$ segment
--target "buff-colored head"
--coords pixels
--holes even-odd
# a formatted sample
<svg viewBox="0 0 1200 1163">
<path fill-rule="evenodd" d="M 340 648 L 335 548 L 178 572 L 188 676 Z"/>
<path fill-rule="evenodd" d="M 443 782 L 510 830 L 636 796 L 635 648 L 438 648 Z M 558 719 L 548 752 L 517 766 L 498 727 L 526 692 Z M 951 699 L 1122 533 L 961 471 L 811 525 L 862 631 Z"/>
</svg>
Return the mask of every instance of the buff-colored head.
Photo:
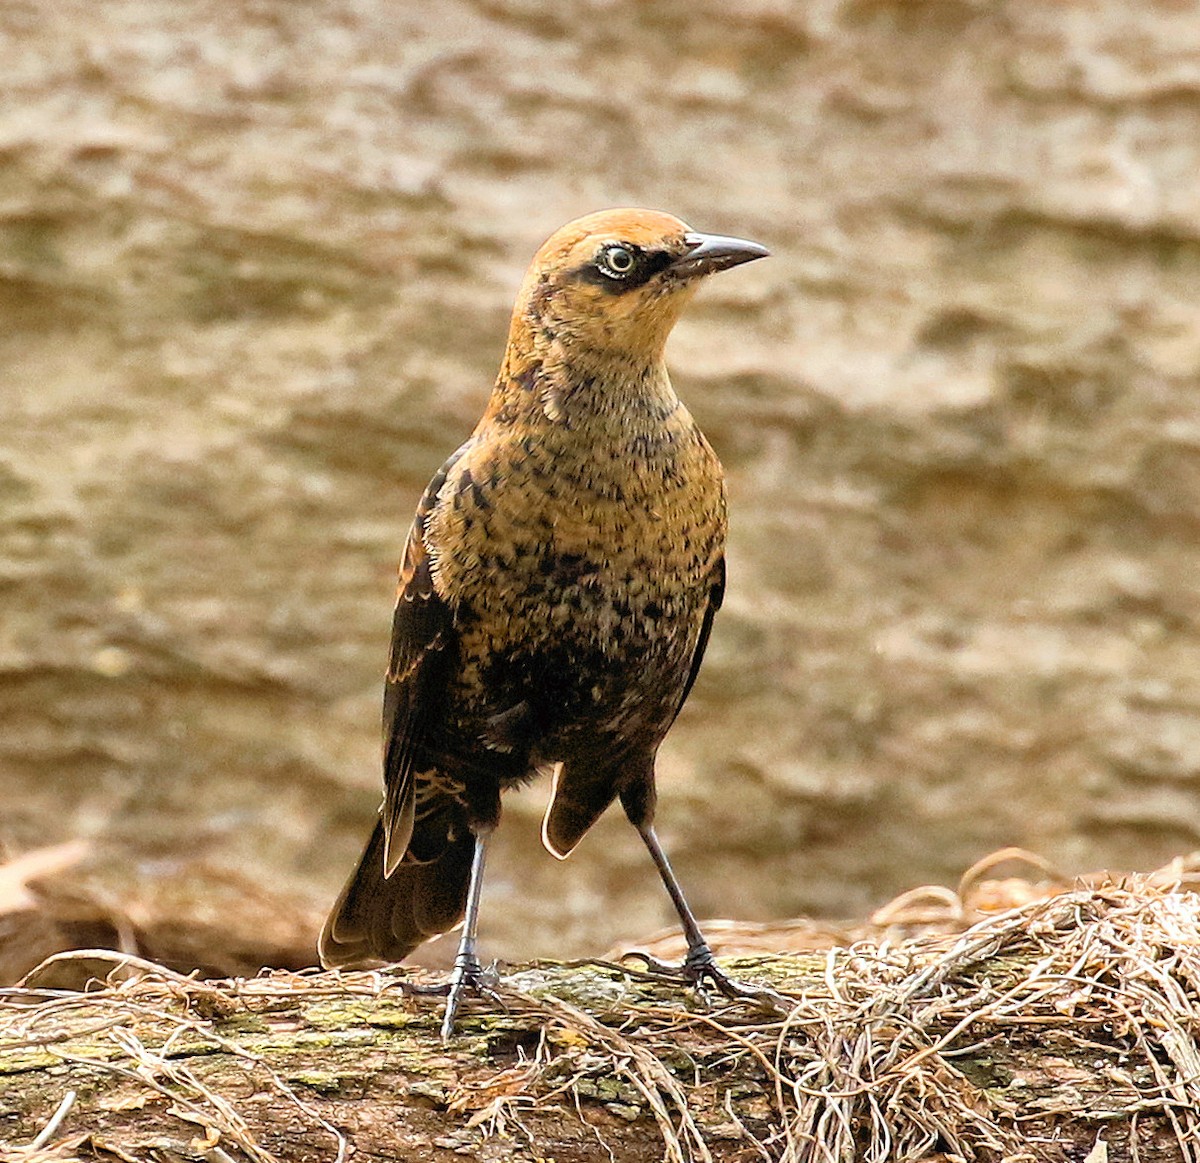
<svg viewBox="0 0 1200 1163">
<path fill-rule="evenodd" d="M 577 350 L 618 353 L 635 358 L 657 358 L 682 309 L 704 276 L 768 255 L 767 248 L 747 240 L 697 233 L 677 218 L 662 212 L 638 208 L 600 211 L 568 223 L 549 238 L 535 256 L 519 292 L 514 310 L 511 345 L 528 350 L 549 342 Z"/>
</svg>

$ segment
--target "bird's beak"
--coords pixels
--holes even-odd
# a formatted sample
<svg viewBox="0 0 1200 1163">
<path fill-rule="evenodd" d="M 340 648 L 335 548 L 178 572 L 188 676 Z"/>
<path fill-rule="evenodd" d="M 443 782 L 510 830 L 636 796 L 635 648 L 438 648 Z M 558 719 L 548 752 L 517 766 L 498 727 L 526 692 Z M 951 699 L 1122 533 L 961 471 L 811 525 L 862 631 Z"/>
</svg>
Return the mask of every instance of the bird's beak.
<svg viewBox="0 0 1200 1163">
<path fill-rule="evenodd" d="M 672 263 L 669 269 L 675 273 L 688 278 L 710 274 L 770 255 L 767 248 L 756 242 L 732 237 L 699 233 L 688 233 L 683 237 L 690 250 Z"/>
</svg>

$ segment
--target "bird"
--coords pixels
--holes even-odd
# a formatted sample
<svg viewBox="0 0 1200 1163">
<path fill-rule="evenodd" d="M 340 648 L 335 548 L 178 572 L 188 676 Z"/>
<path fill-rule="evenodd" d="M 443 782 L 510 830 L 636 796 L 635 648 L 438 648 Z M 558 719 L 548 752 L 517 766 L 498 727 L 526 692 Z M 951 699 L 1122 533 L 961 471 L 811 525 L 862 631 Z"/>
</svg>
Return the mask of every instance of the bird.
<svg viewBox="0 0 1200 1163">
<path fill-rule="evenodd" d="M 548 852 L 564 860 L 614 800 L 641 836 L 679 917 L 689 949 L 679 975 L 737 990 L 716 964 L 655 831 L 655 754 L 693 687 L 725 589 L 726 490 L 721 462 L 672 386 L 664 360 L 665 343 L 686 304 L 707 276 L 769 255 L 767 247 L 747 239 L 701 233 L 662 210 L 616 209 L 593 213 L 564 225 L 539 248 L 517 293 L 501 367 L 481 421 L 432 478 L 418 505 L 401 560 L 383 702 L 384 799 L 373 832 L 321 931 L 317 950 L 326 969 L 398 963 L 425 941 L 463 924 L 459 948 L 447 982 L 442 1038 L 451 1037 L 464 992 L 486 990 L 476 940 L 487 843 L 501 818 L 501 793 L 548 772 L 552 788 L 540 835 Z"/>
</svg>

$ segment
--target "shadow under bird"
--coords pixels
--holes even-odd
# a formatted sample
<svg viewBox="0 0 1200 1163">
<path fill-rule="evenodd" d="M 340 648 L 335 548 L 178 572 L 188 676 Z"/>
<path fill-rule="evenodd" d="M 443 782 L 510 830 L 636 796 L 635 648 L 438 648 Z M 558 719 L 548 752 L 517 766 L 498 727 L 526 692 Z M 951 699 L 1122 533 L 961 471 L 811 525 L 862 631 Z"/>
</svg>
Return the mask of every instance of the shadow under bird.
<svg viewBox="0 0 1200 1163">
<path fill-rule="evenodd" d="M 329 968 L 400 961 L 421 943 L 465 922 L 450 981 L 442 1037 L 451 1034 L 463 990 L 482 988 L 476 933 L 487 839 L 499 821 L 501 792 L 548 771 L 554 783 L 541 834 L 549 852 L 564 859 L 616 798 L 642 837 L 680 918 L 690 950 L 678 974 L 694 983 L 706 979 L 726 993 L 758 997 L 719 971 L 655 833 L 655 756 L 696 678 L 725 585 L 726 500 L 722 465 L 670 384 L 663 347 L 683 308 L 706 276 L 768 255 L 756 242 L 696 232 L 668 213 L 630 209 L 598 212 L 563 226 L 537 252 L 516 299 L 505 356 L 486 411 L 471 436 L 439 469 L 418 505 L 402 561 L 384 697 L 384 802 L 374 832 L 319 937 L 320 960 Z"/>
</svg>

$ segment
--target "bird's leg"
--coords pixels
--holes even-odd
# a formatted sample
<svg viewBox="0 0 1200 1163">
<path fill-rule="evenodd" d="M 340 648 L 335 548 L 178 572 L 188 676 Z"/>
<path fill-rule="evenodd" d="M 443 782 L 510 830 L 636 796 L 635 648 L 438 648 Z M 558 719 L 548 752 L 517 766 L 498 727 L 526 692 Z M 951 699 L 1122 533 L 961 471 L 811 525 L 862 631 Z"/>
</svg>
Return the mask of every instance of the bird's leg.
<svg viewBox="0 0 1200 1163">
<path fill-rule="evenodd" d="M 488 831 L 475 832 L 473 854 L 461 938 L 449 980 L 436 984 L 401 982 L 398 986 L 404 994 L 412 996 L 445 996 L 447 1000 L 441 1030 L 442 1041 L 447 1041 L 451 1037 L 463 994 L 468 990 L 491 997 L 496 997 L 488 986 L 488 977 L 479 962 L 476 951 L 476 932 L 479 914 Z"/>
<path fill-rule="evenodd" d="M 634 954 L 655 971 L 682 978 L 699 986 L 707 981 L 726 997 L 753 1001 L 768 1008 L 788 1012 L 791 1007 L 783 996 L 767 988 L 745 985 L 732 979 L 720 969 L 687 901 L 652 825 L 638 825 L 638 831 L 647 847 L 679 917 L 689 951 L 680 967 L 668 966 L 644 954 Z"/>
<path fill-rule="evenodd" d="M 453 1033 L 455 1021 L 464 991 L 487 992 L 483 979 L 483 971 L 476 953 L 476 934 L 479 912 L 488 832 L 480 831 L 475 834 L 475 844 L 470 874 L 462 934 L 447 988 L 447 1001 L 441 1029 L 442 1040 L 447 1042 Z"/>
</svg>

